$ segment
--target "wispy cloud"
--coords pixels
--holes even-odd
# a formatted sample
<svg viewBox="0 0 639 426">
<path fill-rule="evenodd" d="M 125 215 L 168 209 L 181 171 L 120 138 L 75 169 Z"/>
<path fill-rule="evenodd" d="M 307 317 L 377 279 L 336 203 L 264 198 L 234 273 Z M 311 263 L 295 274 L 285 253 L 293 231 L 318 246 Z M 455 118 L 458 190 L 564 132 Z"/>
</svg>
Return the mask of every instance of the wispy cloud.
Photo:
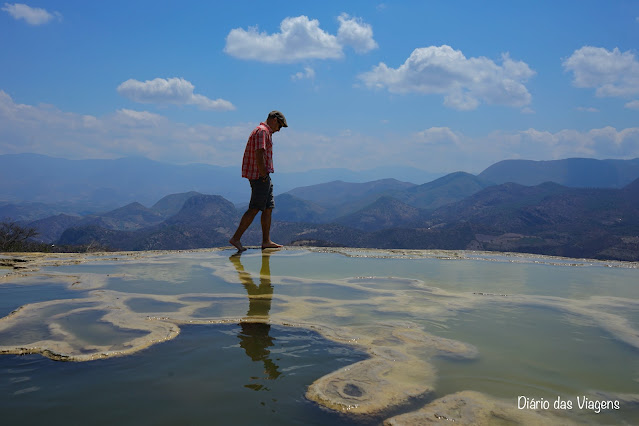
<svg viewBox="0 0 639 426">
<path fill-rule="evenodd" d="M 625 107 L 629 109 L 635 109 L 639 110 L 639 100 L 633 100 L 635 101 L 631 101 L 625 104 Z"/>
<path fill-rule="evenodd" d="M 168 122 L 168 119 L 164 116 L 146 111 L 139 111 L 127 109 L 121 109 L 116 112 L 114 118 L 118 123 L 124 126 L 135 127 L 158 127 Z"/>
<path fill-rule="evenodd" d="M 461 137 L 459 134 L 457 134 L 448 127 L 433 127 L 416 133 L 416 141 L 427 145 L 448 144 L 453 144 L 455 145 L 460 143 Z"/>
<path fill-rule="evenodd" d="M 311 67 L 304 67 L 304 71 L 302 71 L 298 72 L 291 76 L 292 81 L 293 80 L 301 80 L 306 79 L 313 80 L 315 77 L 315 72 L 313 68 Z"/>
<path fill-rule="evenodd" d="M 240 28 L 232 29 L 227 36 L 224 50 L 227 54 L 242 59 L 274 63 L 292 63 L 314 59 L 336 59 L 344 56 L 343 48 L 350 45 L 357 53 L 365 53 L 377 47 L 371 26 L 364 23 L 360 18 L 353 18 L 346 14 L 342 14 L 338 18 L 340 25 L 337 35 L 333 35 L 321 29 L 319 21 L 303 15 L 296 17 L 287 17 L 280 23 L 280 32 L 272 34 L 260 32 L 257 27 L 252 27 L 247 30 Z"/>
<path fill-rule="evenodd" d="M 622 52 L 617 47 L 610 51 L 604 48 L 585 46 L 576 51 L 562 63 L 565 69 L 573 73 L 573 84 L 580 88 L 595 88 L 597 97 L 624 97 L 639 94 L 639 62 L 632 51 Z"/>
<path fill-rule="evenodd" d="M 415 93 L 444 95 L 444 105 L 459 110 L 472 110 L 477 108 L 481 102 L 518 107 L 523 107 L 531 103 L 531 96 L 524 83 L 536 74 L 525 62 L 512 60 L 508 54 L 503 54 L 501 66 L 486 57 L 466 58 L 462 52 L 446 45 L 438 47 L 434 46 L 415 49 L 407 60 L 396 69 L 381 63 L 368 72 L 360 74 L 359 78 L 368 88 L 386 89 L 390 92 L 400 94 Z"/>
<path fill-rule="evenodd" d="M 600 111 L 596 108 L 592 107 L 577 107 L 576 109 L 579 111 L 585 112 L 589 112 L 593 113 L 598 112 Z"/>
<path fill-rule="evenodd" d="M 540 151 L 546 150 L 552 154 L 553 159 L 566 158 L 572 156 L 583 156 L 597 158 L 636 158 L 639 154 L 639 127 L 618 130 L 610 126 L 583 132 L 573 130 L 563 130 L 555 133 L 539 131 L 534 129 L 520 132 L 518 143 L 533 146 Z M 529 154 L 528 159 L 538 159 Z"/>
<path fill-rule="evenodd" d="M 15 19 L 18 20 L 23 20 L 31 25 L 36 26 L 45 24 L 52 20 L 56 19 L 61 20 L 63 16 L 58 12 L 49 12 L 44 9 L 31 7 L 25 4 L 17 3 L 12 4 L 8 3 L 4 3 L 3 11 L 5 11 Z"/>
<path fill-rule="evenodd" d="M 231 102 L 221 99 L 212 100 L 202 95 L 194 93 L 194 85 L 188 81 L 182 78 L 171 78 L 167 79 L 158 78 L 143 82 L 132 79 L 127 80 L 118 86 L 117 90 L 120 95 L 139 103 L 190 105 L 195 105 L 201 109 L 223 111 L 236 109 Z"/>
<path fill-rule="evenodd" d="M 241 158 L 244 147 L 238 140 L 245 140 L 254 124 L 247 124 L 219 127 L 203 124 L 189 125 L 173 121 L 164 116 L 146 111 L 137 111 L 129 109 L 121 109 L 101 117 L 66 112 L 50 105 L 30 105 L 17 103 L 5 92 L 0 89 L 0 154 L 29 152 L 74 159 L 91 158 L 118 158 L 128 156 L 144 156 L 151 159 L 173 163 L 201 162 L 222 165 L 235 165 Z"/>
<path fill-rule="evenodd" d="M 385 165 L 407 165 L 434 172 L 449 172 L 461 170 L 476 173 L 502 159 L 518 158 L 545 160 L 573 157 L 610 158 L 639 158 L 639 127 L 620 129 L 606 127 L 584 131 L 566 129 L 555 132 L 533 129 L 517 132 L 495 132 L 481 136 L 470 136 L 450 127 L 431 127 L 408 135 L 394 130 L 373 136 L 353 130 L 330 134 L 300 131 L 292 128 L 277 134 L 276 171 L 302 171 L 308 168 L 307 162 L 299 160 L 313 158 L 313 168 L 331 168 L 368 169 Z M 246 138 L 257 123 L 241 123 L 222 127 L 205 124 L 187 125 L 152 112 L 121 109 L 100 117 L 67 112 L 50 105 L 30 105 L 17 103 L 6 93 L 0 90 L 0 154 L 31 152 L 67 158 L 116 158 L 135 155 L 172 163 L 188 163 L 199 162 L 227 166 L 239 166 Z"/>
</svg>

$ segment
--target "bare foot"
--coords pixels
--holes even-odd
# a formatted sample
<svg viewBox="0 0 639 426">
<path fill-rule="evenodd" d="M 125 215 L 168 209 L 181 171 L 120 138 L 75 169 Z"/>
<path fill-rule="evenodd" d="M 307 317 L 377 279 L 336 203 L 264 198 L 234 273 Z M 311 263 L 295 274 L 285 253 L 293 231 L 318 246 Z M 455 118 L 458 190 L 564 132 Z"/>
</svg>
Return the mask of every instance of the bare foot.
<svg viewBox="0 0 639 426">
<path fill-rule="evenodd" d="M 284 246 L 271 241 L 262 244 L 262 249 L 273 248 L 280 248 Z"/>
<path fill-rule="evenodd" d="M 232 238 L 228 242 L 236 248 L 237 248 L 238 252 L 242 252 L 246 250 L 248 250 L 241 244 L 240 240 L 236 240 Z"/>
</svg>

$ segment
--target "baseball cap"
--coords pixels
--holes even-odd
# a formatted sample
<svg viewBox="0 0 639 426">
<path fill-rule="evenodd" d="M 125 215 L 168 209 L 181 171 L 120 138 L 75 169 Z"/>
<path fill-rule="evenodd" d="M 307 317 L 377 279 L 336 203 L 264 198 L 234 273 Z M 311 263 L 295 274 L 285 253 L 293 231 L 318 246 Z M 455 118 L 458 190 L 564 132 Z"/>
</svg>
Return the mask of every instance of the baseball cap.
<svg viewBox="0 0 639 426">
<path fill-rule="evenodd" d="M 272 118 L 273 117 L 279 120 L 283 128 L 284 127 L 288 127 L 286 119 L 282 113 L 280 111 L 274 110 L 269 113 L 268 118 Z"/>
</svg>

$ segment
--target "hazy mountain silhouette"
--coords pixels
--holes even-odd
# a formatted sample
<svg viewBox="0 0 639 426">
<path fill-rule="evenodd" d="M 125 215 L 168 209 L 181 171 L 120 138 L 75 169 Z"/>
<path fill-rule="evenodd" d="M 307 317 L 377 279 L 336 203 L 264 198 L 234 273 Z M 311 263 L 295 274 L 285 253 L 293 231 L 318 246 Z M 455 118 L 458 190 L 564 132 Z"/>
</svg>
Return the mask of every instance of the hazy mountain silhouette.
<svg viewBox="0 0 639 426">
<path fill-rule="evenodd" d="M 153 210 L 148 208 L 137 202 L 133 202 L 125 206 L 100 215 L 96 223 L 101 225 L 110 229 L 123 230 L 134 230 L 150 226 L 161 223 L 166 217 L 159 213 Z"/>
<path fill-rule="evenodd" d="M 465 172 L 454 172 L 431 182 L 416 186 L 406 189 L 400 193 L 393 194 L 392 196 L 405 203 L 412 206 L 424 209 L 432 209 L 461 200 L 493 184 L 492 182 Z"/>
<path fill-rule="evenodd" d="M 182 208 L 187 200 L 192 197 L 196 195 L 203 195 L 199 193 L 194 191 L 189 192 L 167 195 L 154 204 L 150 209 L 156 212 L 167 218 L 179 212 Z"/>
<path fill-rule="evenodd" d="M 200 195 L 196 192 L 169 195 L 163 198 L 151 208 L 147 208 L 139 203 L 135 202 L 108 212 L 97 214 L 91 214 L 83 216 L 61 214 L 34 221 L 21 221 L 38 230 L 37 241 L 49 243 L 56 242 L 65 230 L 71 227 L 85 227 L 102 228 L 108 230 L 136 230 L 159 224 L 172 215 L 181 210 L 186 200 L 195 195 Z"/>
<path fill-rule="evenodd" d="M 274 239 L 286 244 L 339 245 L 359 247 L 420 249 L 470 249 L 515 251 L 573 257 L 607 258 L 639 261 L 639 179 L 622 189 L 600 189 L 570 188 L 550 182 L 531 187 L 509 183 L 486 188 L 461 201 L 432 210 L 419 209 L 387 196 L 382 197 L 366 208 L 340 219 L 338 223 L 319 223 L 274 221 L 272 233 Z M 225 246 L 241 215 L 230 202 L 221 197 L 198 194 L 188 198 L 180 211 L 160 224 L 135 231 L 116 231 L 93 225 L 68 228 L 57 244 L 87 245 L 92 243 L 123 250 L 178 249 Z M 253 225 L 246 234 L 246 243 L 256 245 L 260 235 L 259 225 Z"/>
<path fill-rule="evenodd" d="M 510 161 L 498 163 L 477 176 L 462 172 L 453 173 L 420 185 L 388 179 L 359 183 L 336 181 L 297 188 L 277 196 L 272 235 L 275 240 L 287 244 L 340 245 L 358 247 L 432 249 L 472 249 L 517 251 L 565 256 L 639 260 L 639 178 L 620 188 L 606 188 L 602 186 L 617 185 L 633 174 L 637 160 L 598 160 L 570 159 L 551 162 Z M 88 212 L 75 216 L 60 214 L 61 201 L 51 205 L 29 202 L 0 205 L 0 213 L 16 214 L 24 223 L 37 228 L 43 241 L 60 244 L 104 246 L 122 250 L 175 249 L 226 246 L 243 212 L 223 196 L 187 191 L 164 196 L 150 208 L 137 201 L 102 213 Z M 58 194 L 63 180 L 45 179 L 49 159 L 37 157 L 35 162 L 44 161 L 43 170 L 38 171 L 41 180 L 27 178 L 15 184 L 12 190 L 27 182 L 33 193 L 43 194 L 48 186 L 53 194 Z M 510 182 L 493 185 L 491 180 L 532 179 L 533 174 L 536 180 L 552 178 L 572 183 L 576 188 L 550 181 L 532 185 Z M 261 230 L 257 220 L 245 234 L 245 244 L 259 244 Z M 94 161 L 92 170 L 74 168 L 76 182 L 83 173 L 98 175 L 108 173 Z M 134 192 L 132 182 L 128 186 L 119 179 L 120 191 Z M 138 160 L 124 159 L 119 164 L 139 165 Z M 51 216 L 41 220 L 29 221 L 49 211 Z M 86 189 L 87 182 L 77 182 L 79 193 Z M 126 172 L 130 178 L 143 171 Z M 94 190 L 109 193 L 109 188 L 98 188 Z M 62 160 L 70 168 L 78 164 Z M 0 189 L 12 186 L 4 182 Z M 599 188 L 583 187 L 597 184 Z"/>
<path fill-rule="evenodd" d="M 58 213 L 103 212 L 133 202 L 149 205 L 167 194 L 193 191 L 210 194 L 218 194 L 235 203 L 246 202 L 251 190 L 241 175 L 241 157 L 236 166 L 224 167 L 202 164 L 174 165 L 155 161 L 140 157 L 114 159 L 72 160 L 57 158 L 36 154 L 0 154 L 0 202 L 14 204 L 25 202 L 40 202 L 50 204 L 65 202 L 65 209 L 50 212 L 51 216 Z M 277 191 L 284 192 L 297 187 L 317 184 L 338 179 L 356 182 L 365 182 L 384 177 L 402 176 L 416 179 L 419 183 L 426 182 L 441 175 L 404 167 L 355 171 L 344 169 L 327 169 L 290 173 L 277 172 L 273 175 Z"/>
<path fill-rule="evenodd" d="M 100 245 L 122 250 L 179 249 L 186 249 L 226 245 L 231 228 L 237 225 L 239 218 L 237 211 L 232 203 L 220 196 L 198 194 L 187 199 L 179 212 L 159 224 L 135 231 L 129 231 L 108 229 L 94 224 L 69 228 L 60 237 L 58 244 L 65 245 L 87 245 L 93 242 Z"/>
<path fill-rule="evenodd" d="M 621 189 L 609 189 L 569 188 L 553 183 L 546 183 L 532 187 L 509 183 L 487 188 L 460 202 L 443 207 L 433 212 L 428 221 L 429 225 L 444 228 L 453 224 L 467 223 L 475 230 L 475 240 L 468 243 L 475 248 L 491 250 L 518 251 L 572 257 L 612 258 L 626 260 L 639 260 L 639 179 Z"/>
<path fill-rule="evenodd" d="M 479 174 L 478 177 L 497 184 L 509 182 L 517 183 L 528 186 L 533 186 L 549 181 L 555 182 L 569 187 L 620 188 L 639 178 L 639 158 L 628 160 L 601 160 L 582 158 L 571 158 L 562 160 L 542 161 L 520 160 L 509 160 L 501 161 L 489 167 Z"/>
<path fill-rule="evenodd" d="M 317 204 L 294 196 L 289 193 L 285 193 L 275 197 L 275 203 L 277 214 L 277 220 L 288 222 L 312 222 L 310 223 L 326 222 L 327 212 L 327 208 L 321 206 Z"/>
<path fill-rule="evenodd" d="M 365 183 L 349 183 L 337 181 L 307 187 L 297 188 L 287 193 L 320 205 L 326 210 L 318 216 L 318 209 L 314 208 L 312 214 L 292 216 L 284 220 L 341 223 L 361 229 L 377 229 L 410 224 L 409 216 L 415 219 L 423 215 L 419 210 L 432 209 L 461 200 L 491 185 L 491 183 L 468 173 L 456 172 L 422 185 L 416 185 L 389 179 Z M 284 204 L 284 214 L 278 204 L 278 215 L 289 217 Z"/>
<path fill-rule="evenodd" d="M 406 182 L 401 182 L 395 179 L 384 179 L 362 183 L 357 183 L 345 182 L 338 180 L 310 186 L 295 188 L 287 193 L 299 198 L 311 201 L 321 206 L 329 208 L 335 208 L 346 203 L 352 203 L 357 200 L 366 199 L 373 201 L 380 196 L 386 194 L 407 189 L 416 186 L 415 184 Z"/>
<path fill-rule="evenodd" d="M 69 160 L 33 154 L 18 154 L 14 155 L 0 155 L 0 200 L 11 201 L 35 201 L 53 203 L 63 200 L 68 201 L 83 202 L 96 210 L 104 211 L 133 202 L 139 202 L 146 205 L 159 199 L 166 194 L 193 191 L 221 194 L 232 198 L 239 191 L 245 190 L 238 167 L 233 168 L 196 164 L 182 166 L 162 163 L 139 157 L 108 160 Z"/>
<path fill-rule="evenodd" d="M 389 196 L 382 196 L 373 203 L 366 207 L 356 212 L 336 219 L 334 222 L 365 231 L 375 231 L 388 228 L 408 227 L 415 226 L 426 219 L 426 211 L 409 205 Z"/>
<path fill-rule="evenodd" d="M 57 242 L 65 230 L 80 225 L 85 219 L 80 216 L 74 216 L 63 214 L 52 216 L 34 221 L 29 223 L 28 226 L 36 229 L 38 233 L 35 239 L 40 242 L 51 243 Z"/>
<path fill-rule="evenodd" d="M 37 202 L 0 203 L 0 220 L 10 219 L 16 221 L 27 222 L 49 217 L 55 215 L 62 214 L 68 211 L 72 211 L 75 209 L 68 209 L 63 206 L 55 204 L 49 204 Z"/>
</svg>

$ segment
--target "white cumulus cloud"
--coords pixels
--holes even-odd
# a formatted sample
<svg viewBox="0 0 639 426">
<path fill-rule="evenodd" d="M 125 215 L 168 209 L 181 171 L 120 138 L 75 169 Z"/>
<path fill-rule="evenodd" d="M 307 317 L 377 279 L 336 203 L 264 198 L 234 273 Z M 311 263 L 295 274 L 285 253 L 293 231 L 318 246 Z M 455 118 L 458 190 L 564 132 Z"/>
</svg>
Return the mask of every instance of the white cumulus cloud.
<svg viewBox="0 0 639 426">
<path fill-rule="evenodd" d="M 25 4 L 17 3 L 12 4 L 8 3 L 4 3 L 2 10 L 8 12 L 15 20 L 23 20 L 29 24 L 35 26 L 44 24 L 56 18 L 60 20 L 62 19 L 62 15 L 58 12 L 51 13 L 44 9 L 31 7 Z"/>
<path fill-rule="evenodd" d="M 337 36 L 338 40 L 341 44 L 350 46 L 358 53 L 365 53 L 378 47 L 378 46 L 373 37 L 373 31 L 371 26 L 365 23 L 360 19 L 350 17 L 348 14 L 344 13 L 338 17 L 340 24 Z"/>
<path fill-rule="evenodd" d="M 224 51 L 231 56 L 243 59 L 274 63 L 291 63 L 313 59 L 335 59 L 343 57 L 343 48 L 346 44 L 351 46 L 359 53 L 366 52 L 378 46 L 372 38 L 372 28 L 359 19 L 343 14 L 338 18 L 340 25 L 337 36 L 330 34 L 322 29 L 318 20 L 309 18 L 303 15 L 296 17 L 287 17 L 280 23 L 280 32 L 272 34 L 260 32 L 257 27 L 252 27 L 247 30 L 240 28 L 232 29 L 227 36 Z"/>
<path fill-rule="evenodd" d="M 580 88 L 595 88 L 597 97 L 621 97 L 639 94 L 639 62 L 633 53 L 629 51 L 622 53 L 617 47 L 610 51 L 604 48 L 585 46 L 576 51 L 562 63 L 565 69 L 572 72 L 574 77 L 573 84 Z"/>
<path fill-rule="evenodd" d="M 223 111 L 236 109 L 231 102 L 221 99 L 212 100 L 202 95 L 194 93 L 194 85 L 188 81 L 182 78 L 171 78 L 167 79 L 157 78 L 143 82 L 133 79 L 129 79 L 118 86 L 117 90 L 120 95 L 139 103 L 169 104 L 186 105 L 195 105 L 202 109 Z"/>
<path fill-rule="evenodd" d="M 414 93 L 443 95 L 445 105 L 458 110 L 473 110 L 482 102 L 517 107 L 523 107 L 530 104 L 531 96 L 524 83 L 536 73 L 525 62 L 512 60 L 508 54 L 503 54 L 500 66 L 487 57 L 466 58 L 462 52 L 446 45 L 415 49 L 407 60 L 396 69 L 381 63 L 368 72 L 360 74 L 359 78 L 370 88 L 386 89 L 390 92 L 399 94 Z"/>
</svg>

